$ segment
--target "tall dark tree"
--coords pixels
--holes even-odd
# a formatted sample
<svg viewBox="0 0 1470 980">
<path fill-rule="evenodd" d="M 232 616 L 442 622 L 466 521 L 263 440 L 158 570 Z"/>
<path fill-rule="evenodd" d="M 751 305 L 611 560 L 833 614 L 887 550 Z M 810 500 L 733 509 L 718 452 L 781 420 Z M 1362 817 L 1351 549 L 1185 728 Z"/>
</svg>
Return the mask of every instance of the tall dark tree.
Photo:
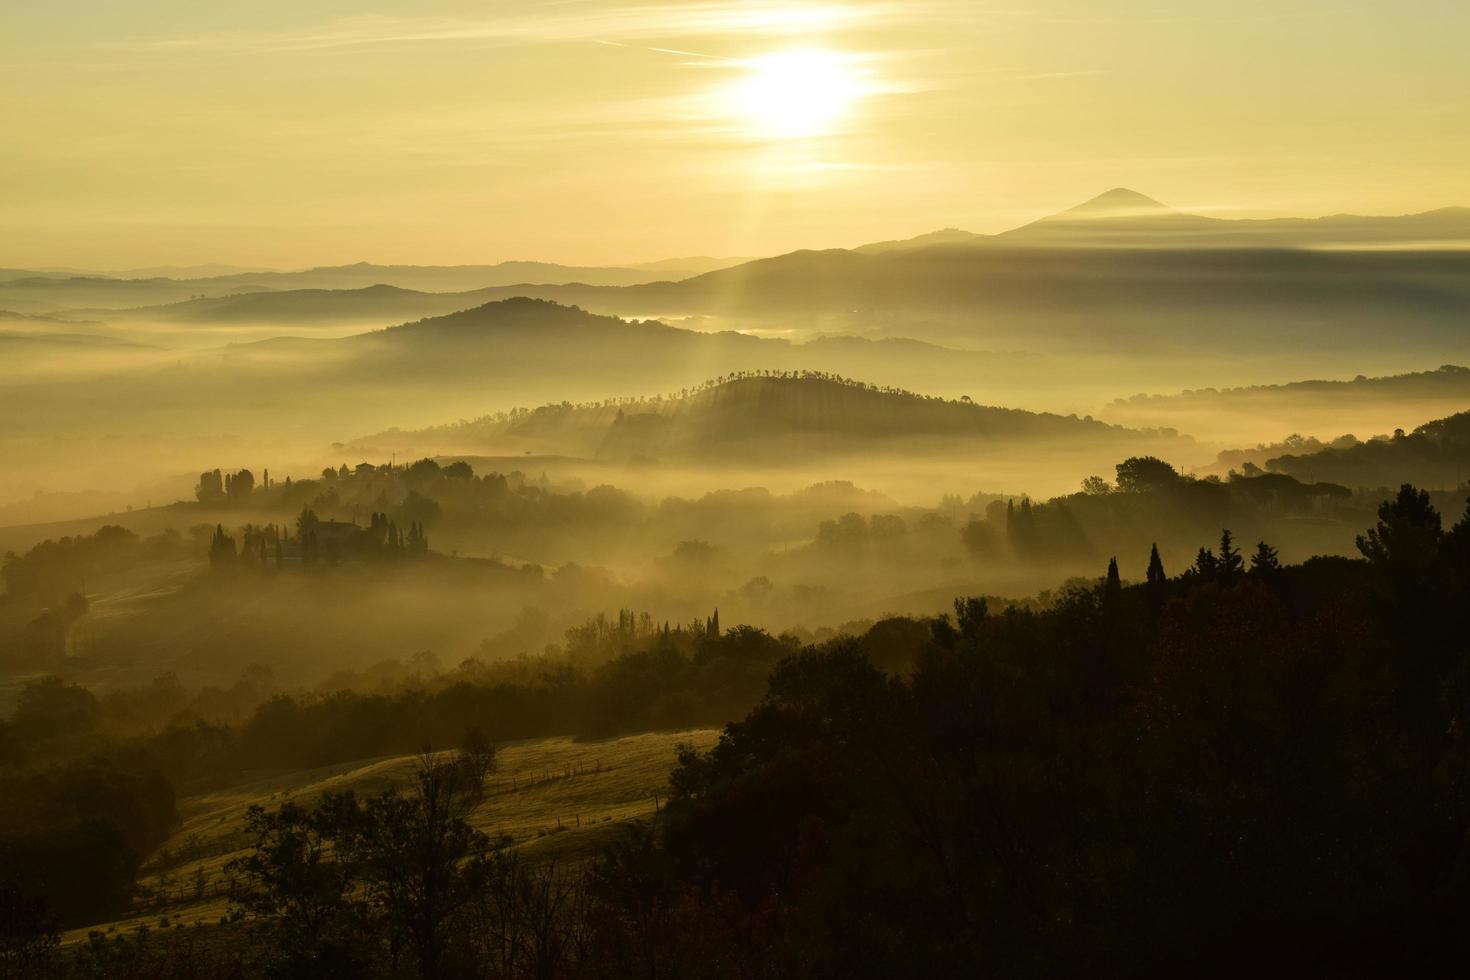
<svg viewBox="0 0 1470 980">
<path fill-rule="evenodd" d="M 211 540 L 209 555 L 209 560 L 212 565 L 221 565 L 234 562 L 237 558 L 236 543 L 234 538 L 226 534 L 222 525 L 217 525 Z"/>
<path fill-rule="evenodd" d="M 1147 590 L 1150 608 L 1156 611 L 1162 608 L 1167 592 L 1167 577 L 1156 543 L 1152 545 L 1146 574 Z"/>
<path fill-rule="evenodd" d="M 1239 576 L 1244 566 L 1243 558 L 1239 549 L 1233 546 L 1233 537 L 1229 529 L 1222 529 L 1220 543 L 1220 550 L 1217 559 L 1217 575 L 1220 580 L 1228 584 L 1235 581 Z"/>
</svg>

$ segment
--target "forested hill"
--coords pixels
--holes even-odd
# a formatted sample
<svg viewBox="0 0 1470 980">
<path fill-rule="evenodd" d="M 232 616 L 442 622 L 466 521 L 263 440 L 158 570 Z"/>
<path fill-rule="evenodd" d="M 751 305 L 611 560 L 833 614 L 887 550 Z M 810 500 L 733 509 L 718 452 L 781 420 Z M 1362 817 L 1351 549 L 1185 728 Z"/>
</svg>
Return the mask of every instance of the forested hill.
<svg viewBox="0 0 1470 980">
<path fill-rule="evenodd" d="M 1358 376 L 1350 380 L 1313 379 L 1277 384 L 1265 384 L 1226 388 L 1208 388 L 1182 391 L 1176 394 L 1141 394 L 1115 400 L 1109 408 L 1145 405 L 1164 407 L 1185 407 L 1203 403 L 1212 408 L 1226 408 L 1231 401 L 1269 400 L 1286 396 L 1296 396 L 1344 399 L 1351 398 L 1367 399 L 1383 395 L 1411 398 L 1447 397 L 1470 401 L 1470 368 L 1446 363 L 1437 369 L 1374 377 Z"/>
<path fill-rule="evenodd" d="M 1329 481 L 1351 487 L 1389 487 L 1407 481 L 1430 488 L 1449 489 L 1463 486 L 1470 475 L 1470 411 L 1425 423 L 1407 434 L 1400 430 L 1391 437 L 1375 439 L 1343 447 L 1329 447 L 1313 453 L 1285 455 L 1268 460 L 1266 468 L 1304 479 Z"/>
<path fill-rule="evenodd" d="M 614 460 L 727 457 L 761 458 L 865 451 L 929 453 L 942 445 L 1034 442 L 1038 449 L 1098 442 L 1124 443 L 1130 440 L 1170 438 L 1172 434 L 1146 433 L 1083 418 L 980 405 L 965 399 L 951 400 L 878 386 L 818 372 L 755 371 L 736 374 L 667 396 L 576 405 L 565 403 L 485 417 L 456 427 L 466 440 L 512 447 L 525 446 Z"/>
<path fill-rule="evenodd" d="M 620 333 L 626 336 L 655 335 L 663 342 L 673 342 L 680 334 L 696 338 L 708 336 L 673 327 L 656 320 L 630 320 L 608 315 L 590 313 L 578 307 L 523 297 L 513 297 L 346 338 L 350 342 L 361 344 L 386 341 L 396 344 L 427 343 L 437 340 L 461 342 L 480 336 L 503 338 L 517 334 L 542 337 L 554 335 L 605 338 L 610 333 Z M 749 342 L 754 338 L 740 337 Z"/>
<path fill-rule="evenodd" d="M 740 376 L 659 405 L 651 412 L 624 413 L 613 421 L 605 452 L 633 452 L 653 446 L 680 453 L 696 453 L 723 445 L 798 437 L 833 443 L 935 438 L 948 439 L 1108 438 L 1127 434 L 1126 430 L 1090 420 L 937 398 L 823 375 Z"/>
<path fill-rule="evenodd" d="M 1329 439 L 1351 433 L 1363 439 L 1401 427 L 1407 428 L 1462 411 L 1470 402 L 1470 368 L 1448 363 L 1436 369 L 1381 375 L 1318 379 L 1233 387 L 1209 387 L 1166 394 L 1142 394 L 1116 399 L 1100 410 L 1108 420 L 1134 427 L 1167 424 L 1206 440 L 1270 445 L 1284 437 L 1283 419 L 1298 433 Z"/>
</svg>

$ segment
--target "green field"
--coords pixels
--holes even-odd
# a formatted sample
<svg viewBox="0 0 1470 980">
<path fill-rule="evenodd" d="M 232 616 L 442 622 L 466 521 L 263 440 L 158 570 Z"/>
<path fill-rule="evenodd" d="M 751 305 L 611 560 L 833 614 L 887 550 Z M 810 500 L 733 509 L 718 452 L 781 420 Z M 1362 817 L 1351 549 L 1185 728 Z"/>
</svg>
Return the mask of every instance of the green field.
<svg viewBox="0 0 1470 980">
<path fill-rule="evenodd" d="M 652 816 L 664 799 L 677 745 L 686 744 L 705 750 L 718 739 L 718 729 L 696 729 L 591 741 L 560 737 L 510 743 L 499 748 L 496 769 L 487 782 L 487 793 L 470 822 L 491 836 L 505 835 L 535 859 L 574 859 L 590 855 L 622 825 Z M 410 781 L 417 758 L 397 755 L 313 769 L 251 773 L 228 787 L 179 799 L 180 828 L 144 865 L 132 913 L 120 920 L 71 931 L 63 941 L 82 941 L 90 931 L 120 931 L 142 926 L 215 924 L 228 913 L 230 882 L 224 866 L 250 845 L 243 825 L 247 808 L 256 803 L 269 808 L 291 801 L 308 805 L 325 791 L 352 790 L 363 796 Z"/>
</svg>

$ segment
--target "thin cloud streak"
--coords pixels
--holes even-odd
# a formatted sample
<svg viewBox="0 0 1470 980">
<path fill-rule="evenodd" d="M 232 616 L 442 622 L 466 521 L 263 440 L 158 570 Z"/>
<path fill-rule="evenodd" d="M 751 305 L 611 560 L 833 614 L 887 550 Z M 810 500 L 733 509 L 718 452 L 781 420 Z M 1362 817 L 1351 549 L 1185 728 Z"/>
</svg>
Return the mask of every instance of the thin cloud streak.
<svg viewBox="0 0 1470 980">
<path fill-rule="evenodd" d="M 204 51 L 228 53 L 283 53 L 362 49 L 412 45 L 462 43 L 501 45 L 586 41 L 616 44 L 620 38 L 787 35 L 868 28 L 914 16 L 915 6 L 886 3 L 807 5 L 710 2 L 643 6 L 614 11 L 606 10 L 546 14 L 531 12 L 475 20 L 439 18 L 417 19 L 371 15 L 352 18 L 312 30 L 259 34 L 225 32 L 185 37 L 142 37 L 107 43 L 99 47 L 149 51 Z M 649 48 L 670 53 L 708 57 L 672 48 Z"/>
</svg>

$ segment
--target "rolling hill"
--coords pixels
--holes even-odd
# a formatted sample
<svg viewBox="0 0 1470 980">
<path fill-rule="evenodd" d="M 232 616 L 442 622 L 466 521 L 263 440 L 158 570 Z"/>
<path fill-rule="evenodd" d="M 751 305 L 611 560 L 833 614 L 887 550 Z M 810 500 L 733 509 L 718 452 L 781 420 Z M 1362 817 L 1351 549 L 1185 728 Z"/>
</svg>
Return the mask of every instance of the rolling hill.
<svg viewBox="0 0 1470 980">
<path fill-rule="evenodd" d="M 531 861 L 586 857 L 632 822 L 648 821 L 656 812 L 655 795 L 667 797 L 669 775 L 681 744 L 707 750 L 719 736 L 717 730 L 697 729 L 579 742 L 564 737 L 527 740 L 502 747 L 485 798 L 468 820 L 487 834 L 507 837 Z M 230 911 L 229 878 L 224 865 L 247 850 L 244 816 L 250 805 L 274 806 L 289 800 L 310 807 L 326 792 L 354 791 L 366 795 L 410 783 L 417 757 L 386 757 L 308 770 L 238 773 L 223 786 L 184 794 L 178 804 L 182 825 L 147 861 L 140 877 L 140 893 L 127 916 L 111 923 L 93 924 L 66 934 L 65 942 L 83 942 L 91 931 L 108 933 L 146 924 L 157 928 L 160 919 L 182 925 L 215 924 Z"/>
<path fill-rule="evenodd" d="M 508 447 L 534 446 L 537 452 L 559 452 L 610 461 L 752 461 L 809 464 L 822 458 L 867 452 L 919 457 L 966 447 L 1031 446 L 1041 451 L 1065 446 L 1121 444 L 1162 438 L 1156 433 L 1144 433 L 1088 419 L 979 405 L 967 400 L 946 400 L 811 372 L 757 373 L 726 378 L 666 397 L 577 405 L 563 403 L 452 427 L 463 444 Z M 397 432 L 396 437 L 411 442 L 415 433 Z"/>
<path fill-rule="evenodd" d="M 187 473 L 204 445 L 228 446 L 239 459 L 316 460 L 331 443 L 394 426 L 417 428 L 553 399 L 586 400 L 672 390 L 733 371 L 820 370 L 953 394 L 1014 387 L 1017 376 L 1046 374 L 1046 360 L 1033 355 L 958 351 L 921 343 L 840 338 L 807 342 L 680 329 L 655 321 L 630 321 L 518 297 L 390 328 L 339 338 L 288 338 L 218 347 L 202 352 L 118 358 L 109 347 L 94 369 L 47 375 L 44 383 L 16 379 L 0 391 L 0 410 L 8 418 L 0 442 L 17 485 L 12 497 L 28 497 L 37 489 L 90 489 L 114 485 L 120 466 L 134 485 Z"/>
<path fill-rule="evenodd" d="M 888 384 L 918 383 L 927 378 L 947 391 L 956 385 L 999 380 L 1041 360 L 1035 356 L 1000 352 L 959 351 L 913 340 L 871 340 L 853 337 L 824 337 L 802 342 L 731 332 L 706 332 L 675 327 L 656 320 L 622 319 L 542 300 L 514 297 L 399 325 L 333 339 L 282 338 L 222 348 L 205 356 L 244 371 L 252 362 L 275 364 L 288 357 L 297 372 L 345 370 L 357 378 L 380 378 L 389 387 L 423 380 L 443 386 L 462 381 L 469 396 L 483 399 L 479 385 L 495 384 L 503 391 L 555 393 L 558 388 L 581 399 L 588 392 L 661 390 L 732 371 L 767 369 L 833 370 L 840 373 L 877 375 Z"/>
<path fill-rule="evenodd" d="M 1448 364 L 1437 369 L 1384 376 L 1307 380 L 1278 384 L 1187 390 L 1172 394 L 1141 394 L 1114 400 L 1098 412 L 1107 419 L 1129 426 L 1172 425 L 1199 437 L 1240 444 L 1278 440 L 1292 431 L 1326 439 L 1352 432 L 1363 438 L 1402 426 L 1414 426 L 1470 407 L 1470 369 Z"/>
<path fill-rule="evenodd" d="M 1463 412 L 1426 423 L 1406 433 L 1401 428 L 1388 438 L 1377 438 L 1344 447 L 1331 447 L 1304 454 L 1286 454 L 1267 460 L 1266 469 L 1306 480 L 1328 481 L 1351 487 L 1376 488 L 1380 487 L 1395 488 L 1404 483 L 1430 489 L 1463 489 L 1470 474 L 1470 412 Z M 1445 513 L 1447 525 L 1459 520 L 1461 513 Z"/>
</svg>

